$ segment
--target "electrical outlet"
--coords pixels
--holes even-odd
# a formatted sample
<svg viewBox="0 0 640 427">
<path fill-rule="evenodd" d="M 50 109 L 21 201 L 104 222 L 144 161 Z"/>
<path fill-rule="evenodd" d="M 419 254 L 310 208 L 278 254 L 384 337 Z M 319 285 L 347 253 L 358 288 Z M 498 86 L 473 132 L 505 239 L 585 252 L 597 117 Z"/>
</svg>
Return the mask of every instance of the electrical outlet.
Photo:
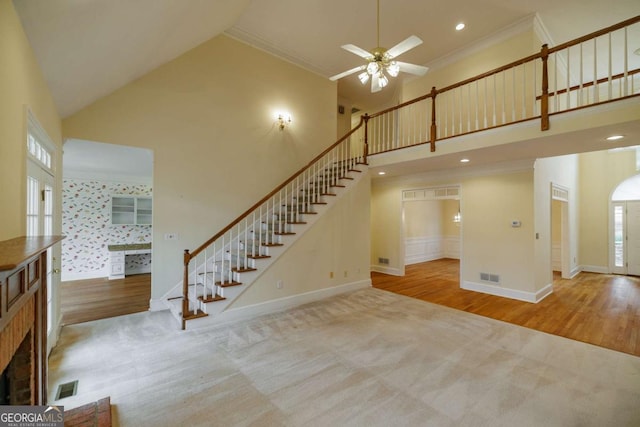
<svg viewBox="0 0 640 427">
<path fill-rule="evenodd" d="M 329 274 L 329 278 L 333 279 L 332 278 L 334 277 L 334 273 L 331 271 Z"/>
<path fill-rule="evenodd" d="M 165 233 L 164 236 L 164 240 L 178 240 L 178 234 L 174 233 Z"/>
<path fill-rule="evenodd" d="M 276 284 L 277 289 L 282 289 L 283 287 L 283 282 L 282 280 L 278 280 Z"/>
</svg>

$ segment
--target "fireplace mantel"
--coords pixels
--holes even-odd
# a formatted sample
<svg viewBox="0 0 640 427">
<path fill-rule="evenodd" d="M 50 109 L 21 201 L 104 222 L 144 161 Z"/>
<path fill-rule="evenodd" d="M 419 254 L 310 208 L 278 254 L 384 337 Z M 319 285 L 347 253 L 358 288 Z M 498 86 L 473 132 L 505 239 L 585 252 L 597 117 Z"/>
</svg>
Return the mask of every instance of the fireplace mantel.
<svg viewBox="0 0 640 427">
<path fill-rule="evenodd" d="M 46 250 L 63 239 L 65 236 L 36 236 L 32 237 L 20 237 L 0 242 L 0 373 L 8 364 L 23 340 L 31 331 L 32 342 L 31 405 L 44 405 L 47 399 L 46 387 L 47 367 L 46 359 L 47 339 L 47 284 L 46 279 L 47 263 Z"/>
</svg>

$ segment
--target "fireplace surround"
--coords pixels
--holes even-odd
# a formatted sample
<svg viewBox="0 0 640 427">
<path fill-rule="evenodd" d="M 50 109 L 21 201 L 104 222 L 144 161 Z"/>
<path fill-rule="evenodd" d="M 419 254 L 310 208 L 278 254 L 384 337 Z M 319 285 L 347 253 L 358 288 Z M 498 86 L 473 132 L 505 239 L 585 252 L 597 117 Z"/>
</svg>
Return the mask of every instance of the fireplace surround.
<svg viewBox="0 0 640 427">
<path fill-rule="evenodd" d="M 45 405 L 47 398 L 46 382 L 47 366 L 47 319 L 46 250 L 61 240 L 63 236 L 38 236 L 36 237 L 22 237 L 0 242 L 0 372 L 3 376 L 4 398 L 9 398 L 9 405 Z"/>
</svg>

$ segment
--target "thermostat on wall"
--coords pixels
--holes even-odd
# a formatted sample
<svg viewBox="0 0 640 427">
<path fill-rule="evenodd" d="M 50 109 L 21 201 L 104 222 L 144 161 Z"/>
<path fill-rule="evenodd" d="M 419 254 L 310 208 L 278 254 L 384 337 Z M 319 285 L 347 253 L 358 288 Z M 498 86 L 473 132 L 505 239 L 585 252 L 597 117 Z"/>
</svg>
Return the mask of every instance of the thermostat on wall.
<svg viewBox="0 0 640 427">
<path fill-rule="evenodd" d="M 512 220 L 511 222 L 511 226 L 514 228 L 521 227 L 521 221 L 517 220 Z"/>
</svg>

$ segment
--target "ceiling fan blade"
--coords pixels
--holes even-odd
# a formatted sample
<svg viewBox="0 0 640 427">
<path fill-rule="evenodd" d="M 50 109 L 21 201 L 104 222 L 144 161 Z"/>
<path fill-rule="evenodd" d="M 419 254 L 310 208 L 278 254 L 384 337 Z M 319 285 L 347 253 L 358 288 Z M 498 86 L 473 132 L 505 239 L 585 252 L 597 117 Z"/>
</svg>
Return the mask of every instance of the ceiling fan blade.
<svg viewBox="0 0 640 427">
<path fill-rule="evenodd" d="M 368 59 L 373 57 L 373 55 L 369 52 L 359 47 L 352 44 L 347 44 L 340 47 L 348 51 L 365 59 Z"/>
<path fill-rule="evenodd" d="M 382 90 L 382 86 L 380 84 L 379 78 L 378 74 L 373 74 L 371 78 L 371 93 L 375 93 L 380 91 Z"/>
<path fill-rule="evenodd" d="M 413 35 L 386 51 L 386 55 L 390 58 L 394 58 L 411 49 L 423 43 L 423 42 L 418 36 Z"/>
<path fill-rule="evenodd" d="M 329 78 L 332 81 L 334 81 L 357 72 L 366 69 L 366 65 L 362 65 L 346 71 L 333 76 Z"/>
<path fill-rule="evenodd" d="M 395 61 L 398 66 L 399 66 L 400 70 L 400 71 L 420 76 L 425 75 L 428 70 L 430 68 L 422 66 L 403 62 L 399 61 Z"/>
</svg>

